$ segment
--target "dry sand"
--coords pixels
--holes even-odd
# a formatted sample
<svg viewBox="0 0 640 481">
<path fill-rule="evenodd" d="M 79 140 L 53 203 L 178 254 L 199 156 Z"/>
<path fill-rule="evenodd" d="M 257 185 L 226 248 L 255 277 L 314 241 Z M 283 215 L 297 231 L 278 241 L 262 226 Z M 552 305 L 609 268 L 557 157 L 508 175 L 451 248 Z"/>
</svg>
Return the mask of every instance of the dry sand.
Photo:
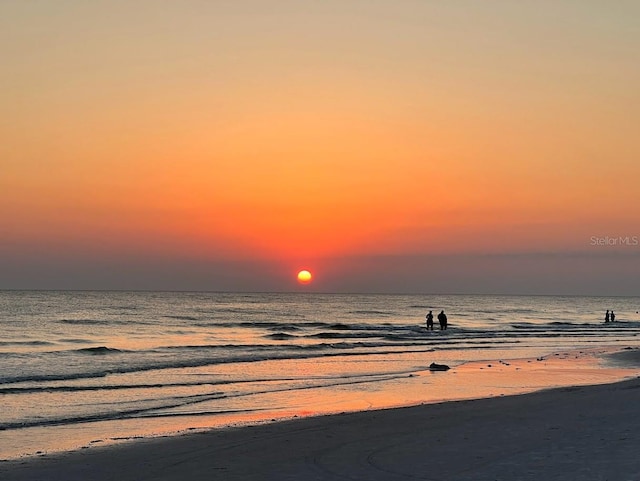
<svg viewBox="0 0 640 481">
<path fill-rule="evenodd" d="M 563 388 L 530 394 L 302 419 L 259 426 L 229 429 L 169 438 L 143 440 L 123 445 L 99 447 L 63 454 L 0 462 L 0 479 L 4 481 L 23 480 L 118 480 L 244 480 L 276 481 L 289 480 L 454 480 L 459 481 L 510 480 L 609 480 L 613 481 L 640 480 L 640 378 L 614 384 Z"/>
</svg>

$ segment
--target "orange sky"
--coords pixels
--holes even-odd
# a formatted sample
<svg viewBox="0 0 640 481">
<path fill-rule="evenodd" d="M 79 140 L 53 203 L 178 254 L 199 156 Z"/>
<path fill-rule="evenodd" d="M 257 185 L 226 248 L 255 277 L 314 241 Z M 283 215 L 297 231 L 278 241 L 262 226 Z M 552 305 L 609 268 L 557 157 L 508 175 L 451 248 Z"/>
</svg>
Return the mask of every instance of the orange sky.
<svg viewBox="0 0 640 481">
<path fill-rule="evenodd" d="M 73 273 L 100 262 L 131 264 L 144 257 L 136 288 L 156 288 L 150 263 L 239 263 L 228 269 L 239 278 L 252 262 L 272 265 L 262 284 L 248 283 L 246 289 L 287 289 L 278 279 L 303 266 L 329 273 L 331 264 L 358 289 L 358 275 L 352 262 L 389 256 L 463 256 L 556 254 L 609 255 L 591 245 L 591 236 L 640 236 L 640 142 L 636 139 L 640 121 L 640 32 L 635 24 L 640 8 L 635 2 L 618 2 L 614 8 L 602 1 L 442 2 L 429 1 L 223 2 L 9 2 L 0 3 L 0 52 L 5 67 L 0 74 L 0 163 L 0 256 L 12 265 L 0 282 L 2 288 L 57 286 L 50 262 L 76 262 Z M 85 273 L 81 285 L 117 288 L 117 276 L 108 282 Z M 189 287 L 225 289 L 225 283 L 204 278 Z M 638 265 L 638 246 L 615 248 Z M 31 261 L 29 272 L 13 283 L 23 258 Z M 638 287 L 637 277 L 624 278 Z"/>
</svg>

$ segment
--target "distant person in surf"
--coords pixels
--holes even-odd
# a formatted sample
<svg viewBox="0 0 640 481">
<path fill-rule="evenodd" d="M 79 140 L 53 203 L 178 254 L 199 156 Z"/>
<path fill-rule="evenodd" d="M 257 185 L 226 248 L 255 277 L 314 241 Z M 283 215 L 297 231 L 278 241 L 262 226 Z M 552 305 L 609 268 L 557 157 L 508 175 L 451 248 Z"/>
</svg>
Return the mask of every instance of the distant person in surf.
<svg viewBox="0 0 640 481">
<path fill-rule="evenodd" d="M 427 329 L 433 330 L 434 322 L 434 317 L 431 310 L 427 313 L 426 317 L 426 321 Z"/>
<path fill-rule="evenodd" d="M 446 330 L 447 328 L 447 324 L 448 320 L 446 315 L 444 312 L 444 310 L 442 310 L 440 314 L 437 315 L 440 326 L 440 330 Z"/>
<path fill-rule="evenodd" d="M 614 322 L 615 320 L 615 314 L 613 310 L 611 312 L 611 322 Z"/>
<path fill-rule="evenodd" d="M 611 322 L 610 321 L 610 315 L 609 310 L 607 310 L 605 316 L 605 323 Z"/>
</svg>

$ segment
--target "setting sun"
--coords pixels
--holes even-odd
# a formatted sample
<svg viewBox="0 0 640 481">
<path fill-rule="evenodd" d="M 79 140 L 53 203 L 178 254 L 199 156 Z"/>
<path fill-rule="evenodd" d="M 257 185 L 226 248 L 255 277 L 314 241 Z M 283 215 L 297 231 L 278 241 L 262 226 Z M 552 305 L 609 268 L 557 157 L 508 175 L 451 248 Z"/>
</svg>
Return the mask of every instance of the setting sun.
<svg viewBox="0 0 640 481">
<path fill-rule="evenodd" d="M 297 275 L 297 279 L 300 284 L 307 284 L 311 282 L 312 278 L 312 274 L 307 270 L 300 270 Z"/>
</svg>

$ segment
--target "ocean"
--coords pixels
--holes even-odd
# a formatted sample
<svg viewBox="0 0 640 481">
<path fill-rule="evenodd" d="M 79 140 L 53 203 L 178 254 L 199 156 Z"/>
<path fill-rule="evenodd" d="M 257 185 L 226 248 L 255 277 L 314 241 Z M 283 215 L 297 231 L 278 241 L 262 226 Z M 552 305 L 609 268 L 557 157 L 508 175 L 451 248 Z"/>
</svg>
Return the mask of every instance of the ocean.
<svg viewBox="0 0 640 481">
<path fill-rule="evenodd" d="M 620 365 L 603 355 L 609 352 L 640 347 L 640 297 L 310 294 L 174 292 L 0 291 L 0 459 L 78 448 L 145 437 L 174 435 L 195 430 L 264 422 L 298 417 L 521 392 L 559 385 L 607 382 L 638 374 L 638 369 Z M 425 329 L 425 313 L 445 311 L 450 322 L 447 331 Z M 432 362 L 450 365 L 451 371 L 434 373 L 428 369 Z M 614 309 L 617 322 L 604 324 L 605 309 Z"/>
</svg>

